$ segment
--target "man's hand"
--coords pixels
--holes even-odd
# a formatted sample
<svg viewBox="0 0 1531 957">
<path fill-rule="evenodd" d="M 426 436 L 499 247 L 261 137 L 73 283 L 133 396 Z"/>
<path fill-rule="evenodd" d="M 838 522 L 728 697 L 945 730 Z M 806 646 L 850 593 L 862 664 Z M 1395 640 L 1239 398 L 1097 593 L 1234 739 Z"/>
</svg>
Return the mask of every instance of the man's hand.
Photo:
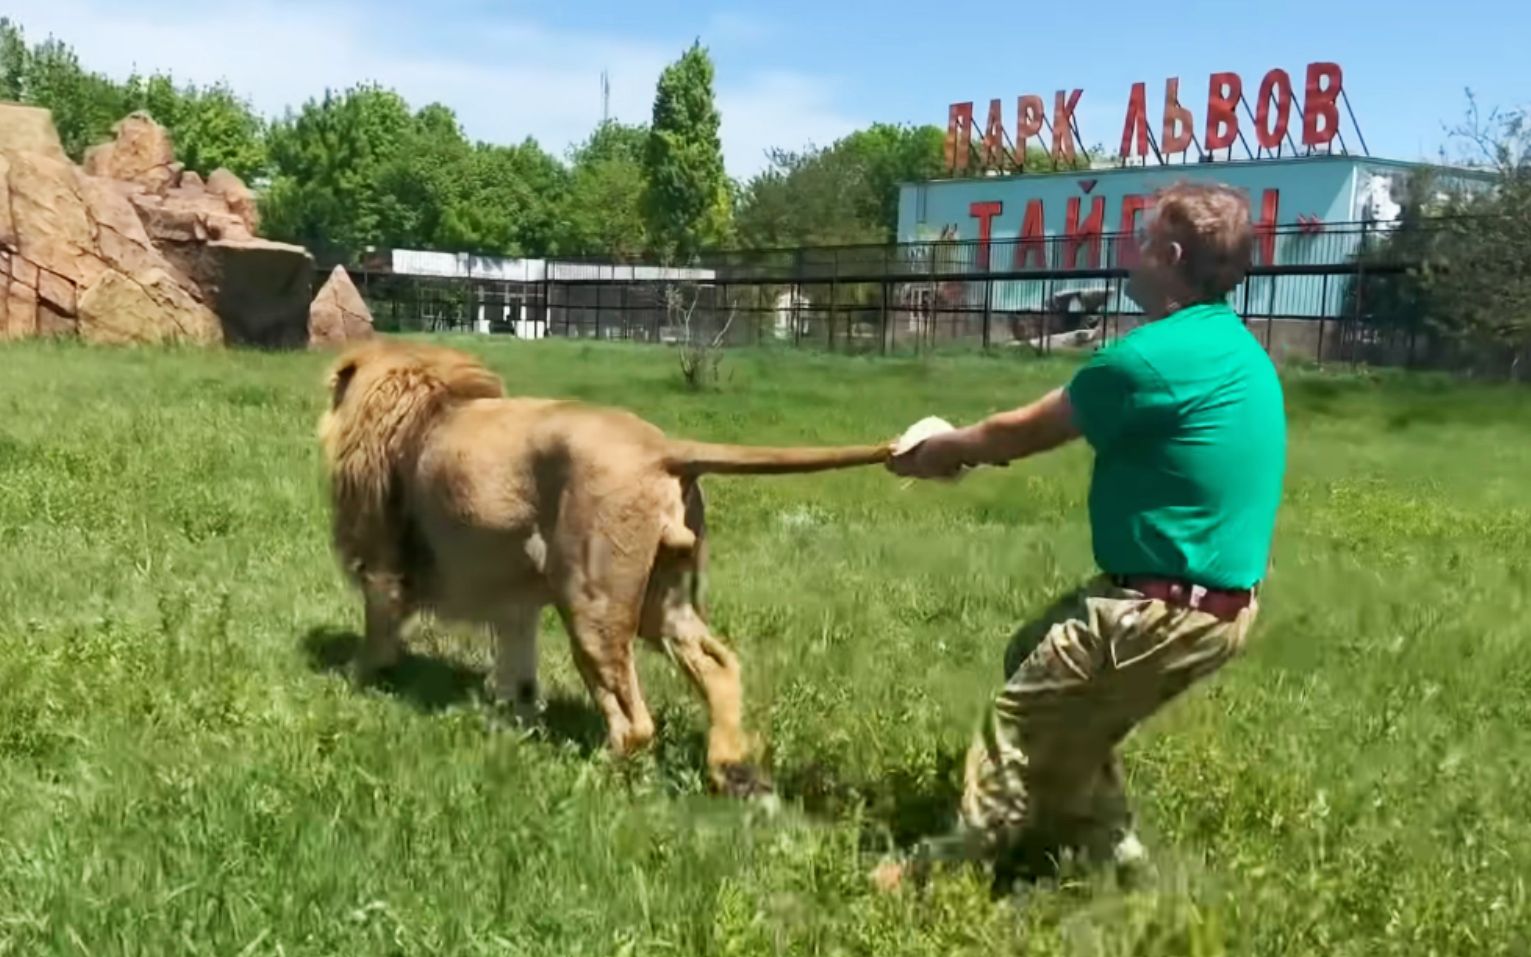
<svg viewBox="0 0 1531 957">
<path fill-rule="evenodd" d="M 897 475 L 910 478 L 950 480 L 956 478 L 964 468 L 976 464 L 971 458 L 969 429 L 956 429 L 929 437 L 903 454 L 892 456 L 887 462 L 887 468 Z"/>
<path fill-rule="evenodd" d="M 886 464 L 890 471 L 903 477 L 950 480 L 958 476 L 964 468 L 982 465 L 1006 465 L 1011 461 L 1053 448 L 1080 436 L 1066 392 L 1060 388 L 1021 408 L 996 414 L 974 425 L 934 434 L 902 454 L 893 455 Z"/>
</svg>

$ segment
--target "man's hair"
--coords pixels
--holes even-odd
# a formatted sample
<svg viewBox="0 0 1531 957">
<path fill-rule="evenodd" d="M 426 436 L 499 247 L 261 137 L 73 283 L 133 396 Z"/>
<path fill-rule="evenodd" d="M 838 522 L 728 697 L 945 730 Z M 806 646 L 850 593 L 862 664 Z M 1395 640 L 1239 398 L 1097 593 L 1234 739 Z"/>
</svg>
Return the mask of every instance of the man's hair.
<svg viewBox="0 0 1531 957">
<path fill-rule="evenodd" d="M 1222 185 L 1180 182 L 1157 191 L 1149 228 L 1155 238 L 1180 244 L 1181 252 L 1179 271 L 1189 287 L 1202 299 L 1222 299 L 1242 281 L 1251 263 L 1254 236 L 1249 217 L 1249 202 L 1244 192 Z"/>
</svg>

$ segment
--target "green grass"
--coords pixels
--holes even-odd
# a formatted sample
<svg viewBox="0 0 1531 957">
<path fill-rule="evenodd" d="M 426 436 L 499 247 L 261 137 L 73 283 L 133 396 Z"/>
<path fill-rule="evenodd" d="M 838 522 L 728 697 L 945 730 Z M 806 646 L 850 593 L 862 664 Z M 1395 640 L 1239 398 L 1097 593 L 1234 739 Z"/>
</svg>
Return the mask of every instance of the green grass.
<svg viewBox="0 0 1531 957">
<path fill-rule="evenodd" d="M 946 879 L 926 898 L 872 894 L 864 876 L 882 849 L 947 819 L 969 730 L 996 684 L 1008 631 L 1090 570 L 1084 509 L 1089 453 L 1079 448 L 948 486 L 904 487 L 880 470 L 803 477 L 711 479 L 714 620 L 744 659 L 748 711 L 785 800 L 781 814 L 707 796 L 701 777 L 702 710 L 666 660 L 646 652 L 639 666 L 661 730 L 654 752 L 626 767 L 607 761 L 560 631 L 548 625 L 542 672 L 555 702 L 547 736 L 527 739 L 497 726 L 478 694 L 488 643 L 474 635 L 424 628 L 398 688 L 356 692 L 332 666 L 360 615 L 330 556 L 315 442 L 321 356 L 103 350 L 33 343 L 0 348 L 0 955 L 739 954 L 1523 954 L 1531 952 L 1531 560 L 1531 393 L 1418 378 L 1291 374 L 1291 470 L 1270 591 L 1247 656 L 1148 723 L 1125 749 L 1130 785 L 1162 874 L 1134 895 L 1097 887 L 1039 887 L 1017 902 L 992 904 L 980 876 Z M 669 351 L 562 343 L 475 343 L 514 390 L 618 402 L 685 436 L 762 443 L 884 439 L 928 412 L 963 420 L 1034 396 L 1069 373 L 1067 364 L 992 358 L 879 361 L 792 354 L 731 355 L 719 393 L 681 391 Z"/>
</svg>

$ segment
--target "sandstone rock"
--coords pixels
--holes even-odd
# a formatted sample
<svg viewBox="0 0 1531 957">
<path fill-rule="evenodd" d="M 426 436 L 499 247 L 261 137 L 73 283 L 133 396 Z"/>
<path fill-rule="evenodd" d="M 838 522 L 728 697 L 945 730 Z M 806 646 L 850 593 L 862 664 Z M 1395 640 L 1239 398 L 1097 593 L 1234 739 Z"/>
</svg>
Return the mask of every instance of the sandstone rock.
<svg viewBox="0 0 1531 957">
<path fill-rule="evenodd" d="M 254 238 L 242 217 L 233 213 L 222 197 L 200 188 L 183 187 L 169 189 L 163 194 L 138 193 L 131 195 L 129 199 L 151 241 L 162 247 L 166 244 L 202 243 L 222 239 L 237 240 Z"/>
<path fill-rule="evenodd" d="M 36 154 L 61 162 L 68 162 L 49 112 L 45 109 L 6 102 L 0 104 L 0 149 Z"/>
<path fill-rule="evenodd" d="M 109 322 L 115 329 L 123 323 L 100 311 L 86 317 L 81 309 L 82 291 L 96 287 L 105 275 L 116 274 L 121 278 L 163 275 L 163 282 L 177 287 L 175 294 L 164 292 L 155 301 L 173 304 L 183 312 L 201 307 L 199 291 L 154 248 L 127 199 L 107 181 L 85 175 L 70 164 L 39 155 L 5 152 L 10 208 L 16 235 L 10 270 L 13 283 L 39 291 L 59 319 L 84 318 L 80 331 L 91 339 L 89 325 L 97 320 Z M 158 341 L 182 337 L 181 328 L 194 328 L 196 341 L 206 341 L 196 321 L 169 311 L 159 317 L 157 330 L 147 315 L 135 315 L 125 321 L 136 328 L 131 341 Z M 27 328 L 34 336 L 39 330 L 34 309 L 31 317 L 7 321 L 12 330 Z M 120 333 L 109 330 L 94 338 L 104 341 L 122 340 Z"/>
<path fill-rule="evenodd" d="M 308 338 L 310 346 L 326 346 L 339 345 L 370 337 L 374 334 L 373 319 L 365 302 L 344 267 L 336 265 L 309 309 Z"/>
<path fill-rule="evenodd" d="M 114 270 L 105 272 L 80 296 L 78 304 L 79 335 L 88 343 L 155 343 L 182 341 L 213 345 L 223 339 L 218 317 L 195 299 L 166 271 L 154 269 L 138 277 L 130 277 Z"/>
<path fill-rule="evenodd" d="M 23 258 L 17 258 L 11 263 L 10 274 L 12 282 L 18 282 L 36 292 L 39 276 L 39 270 L 37 266 Z"/>
<path fill-rule="evenodd" d="M 45 302 L 39 300 L 37 318 L 37 335 L 46 338 L 75 338 L 78 334 L 78 320 L 72 316 L 61 313 Z"/>
<path fill-rule="evenodd" d="M 7 287 L 4 322 L 0 327 L 0 340 L 31 338 L 37 334 L 37 302 L 36 291 L 12 278 Z"/>
<path fill-rule="evenodd" d="M 160 192 L 175 185 L 178 179 L 172 142 L 168 132 L 143 111 L 131 113 L 114 126 L 114 140 L 90 148 L 85 154 L 84 169 L 88 174 L 142 185 L 151 192 Z"/>
<path fill-rule="evenodd" d="M 308 308 L 312 289 L 314 264 L 311 255 L 302 247 L 256 239 L 211 241 L 199 247 L 182 247 L 188 254 L 184 260 L 194 281 L 202 288 L 221 319 L 227 344 L 266 348 L 302 348 L 308 340 Z"/>
<path fill-rule="evenodd" d="M 242 220 L 248 232 L 252 235 L 258 231 L 259 221 L 257 205 L 253 194 L 238 176 L 226 169 L 220 168 L 213 171 L 206 180 L 206 190 L 223 198 L 230 212 Z"/>
<path fill-rule="evenodd" d="M 10 174 L 10 164 L 2 152 L 0 154 L 0 248 L 15 248 L 17 239 L 14 220 L 12 215 L 9 184 Z"/>
<path fill-rule="evenodd" d="M 94 227 L 78 192 L 77 171 L 65 161 L 50 159 L 40 154 L 5 152 L 9 205 L 16 237 L 11 246 L 18 258 L 42 265 L 80 285 L 84 269 L 79 260 L 89 257 L 95 248 Z"/>
<path fill-rule="evenodd" d="M 76 313 L 76 289 L 75 285 L 57 274 L 47 270 L 40 270 L 37 292 L 40 303 L 48 306 L 65 316 L 73 317 Z"/>
<path fill-rule="evenodd" d="M 180 341 L 300 348 L 308 342 L 314 261 L 304 248 L 255 239 L 256 209 L 253 195 L 233 173 L 218 169 L 206 179 L 184 171 L 174 157 L 169 135 L 144 113 L 131 114 L 116 126 L 113 140 L 89 151 L 84 171 L 67 161 L 46 111 L 0 104 L 0 337 L 75 336 L 99 344 Z"/>
</svg>

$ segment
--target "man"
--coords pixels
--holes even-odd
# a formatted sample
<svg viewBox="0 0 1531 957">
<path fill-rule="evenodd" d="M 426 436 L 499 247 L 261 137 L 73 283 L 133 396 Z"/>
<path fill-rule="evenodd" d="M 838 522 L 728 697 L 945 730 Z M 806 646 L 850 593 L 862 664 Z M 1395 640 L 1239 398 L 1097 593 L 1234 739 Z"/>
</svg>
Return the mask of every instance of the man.
<svg viewBox="0 0 1531 957">
<path fill-rule="evenodd" d="M 907 477 L 951 478 L 970 465 L 1007 463 L 1083 437 L 1096 452 L 1088 506 L 1099 576 L 1018 632 L 1005 656 L 1006 683 L 995 699 L 969 752 L 958 827 L 952 835 L 924 843 L 915 857 L 920 864 L 956 859 L 993 861 L 1002 880 L 1007 870 L 1047 864 L 1065 850 L 1125 868 L 1145 862 L 1145 852 L 1132 830 L 1116 748 L 1133 727 L 1239 652 L 1257 613 L 1256 590 L 1266 571 L 1284 475 L 1286 427 L 1282 389 L 1269 357 L 1225 300 L 1247 271 L 1253 240 L 1246 197 L 1226 187 L 1182 184 L 1161 191 L 1150 213 L 1127 289 L 1150 321 L 1092 357 L 1067 384 L 1029 405 L 930 438 L 890 460 L 889 469 Z M 894 862 L 879 869 L 877 879 L 884 887 L 898 884 L 907 866 Z"/>
</svg>

